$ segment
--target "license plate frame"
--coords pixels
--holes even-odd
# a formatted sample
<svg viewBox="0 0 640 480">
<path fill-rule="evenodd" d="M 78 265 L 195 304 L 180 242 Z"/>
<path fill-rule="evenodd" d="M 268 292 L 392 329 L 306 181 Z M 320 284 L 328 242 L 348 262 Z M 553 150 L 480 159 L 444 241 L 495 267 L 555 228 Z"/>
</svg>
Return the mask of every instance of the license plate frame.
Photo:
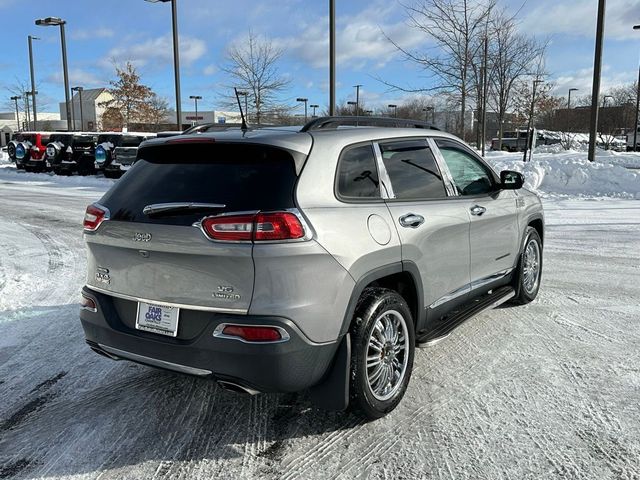
<svg viewBox="0 0 640 480">
<path fill-rule="evenodd" d="M 152 303 L 139 301 L 137 307 L 135 328 L 139 330 L 154 333 L 161 335 L 173 337 L 177 337 L 180 312 L 180 308 L 156 302 Z"/>
</svg>

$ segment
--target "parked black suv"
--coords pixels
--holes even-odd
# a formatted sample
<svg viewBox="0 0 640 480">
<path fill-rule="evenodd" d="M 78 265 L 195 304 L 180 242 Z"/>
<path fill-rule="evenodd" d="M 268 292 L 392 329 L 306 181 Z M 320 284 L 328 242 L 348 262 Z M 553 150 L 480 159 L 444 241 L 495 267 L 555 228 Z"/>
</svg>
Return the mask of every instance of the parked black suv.
<svg viewBox="0 0 640 480">
<path fill-rule="evenodd" d="M 139 145 L 148 138 L 154 138 L 156 134 L 134 134 L 130 133 L 119 136 L 117 143 L 111 151 L 109 161 L 105 163 L 103 168 L 105 177 L 110 178 L 119 178 L 135 163 Z"/>
<path fill-rule="evenodd" d="M 47 164 L 51 167 L 56 174 L 70 174 L 77 172 L 81 175 L 89 175 L 95 173 L 94 167 L 96 138 L 93 134 L 83 133 L 56 133 L 51 135 L 50 142 L 47 146 L 46 151 Z"/>
</svg>

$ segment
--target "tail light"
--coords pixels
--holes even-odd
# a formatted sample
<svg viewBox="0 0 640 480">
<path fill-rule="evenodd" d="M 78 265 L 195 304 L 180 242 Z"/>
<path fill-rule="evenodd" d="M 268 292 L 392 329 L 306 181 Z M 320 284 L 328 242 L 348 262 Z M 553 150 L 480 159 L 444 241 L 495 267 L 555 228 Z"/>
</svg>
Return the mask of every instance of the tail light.
<svg viewBox="0 0 640 480">
<path fill-rule="evenodd" d="M 214 331 L 213 336 L 220 338 L 225 338 L 234 339 L 246 342 L 264 343 L 275 342 L 283 342 L 289 340 L 290 336 L 284 328 L 273 326 L 264 326 L 242 325 L 230 324 L 222 323 Z"/>
<path fill-rule="evenodd" d="M 286 241 L 302 239 L 307 235 L 304 226 L 296 214 L 289 212 L 272 212 L 244 215 L 237 215 L 206 217 L 201 222 L 202 229 L 210 239 L 218 241 L 242 241 L 247 242 L 252 241 L 256 242 L 267 241 Z"/>
<path fill-rule="evenodd" d="M 96 231 L 102 222 L 109 219 L 109 212 L 106 208 L 96 204 L 92 204 L 87 207 L 84 218 L 83 227 L 85 231 L 91 232 Z"/>
<path fill-rule="evenodd" d="M 81 309 L 89 311 L 93 313 L 97 312 L 97 306 L 95 301 L 91 298 L 82 294 L 81 297 Z"/>
</svg>

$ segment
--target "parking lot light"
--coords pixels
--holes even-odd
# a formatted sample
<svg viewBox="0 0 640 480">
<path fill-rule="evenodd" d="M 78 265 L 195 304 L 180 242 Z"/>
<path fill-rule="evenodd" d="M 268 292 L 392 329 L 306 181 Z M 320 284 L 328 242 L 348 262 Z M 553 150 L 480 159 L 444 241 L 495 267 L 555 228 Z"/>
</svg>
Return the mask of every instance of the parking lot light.
<svg viewBox="0 0 640 480">
<path fill-rule="evenodd" d="M 32 102 L 33 120 L 34 130 L 37 130 L 37 118 L 36 95 L 35 85 L 34 66 L 33 61 L 32 40 L 39 40 L 41 38 L 30 35 L 29 34 L 28 39 L 29 60 L 30 70 L 31 90 L 33 93 Z"/>
<path fill-rule="evenodd" d="M 194 100 L 195 106 L 195 120 L 194 125 L 197 125 L 198 123 L 198 100 L 201 100 L 203 97 L 199 95 L 190 95 L 189 98 Z"/>
<path fill-rule="evenodd" d="M 315 117 L 316 117 L 316 109 L 320 107 L 319 106 L 318 104 L 312 104 L 308 106 L 313 109 L 312 118 Z"/>
<path fill-rule="evenodd" d="M 83 112 L 82 97 L 83 87 L 79 86 L 76 86 L 71 88 L 71 92 L 76 91 L 78 92 L 80 108 L 80 131 L 84 131 Z M 72 104 L 73 102 L 73 97 L 72 99 Z M 74 124 L 74 129 L 75 127 L 75 122 Z"/>
<path fill-rule="evenodd" d="M 71 115 L 69 101 L 69 85 L 67 61 L 65 30 L 66 21 L 58 17 L 48 17 L 35 20 L 35 25 L 40 26 L 60 26 L 61 44 L 62 51 L 63 73 L 64 83 L 67 126 L 68 131 L 72 131 L 71 122 Z"/>
<path fill-rule="evenodd" d="M 388 107 L 389 108 L 394 110 L 394 118 L 397 118 L 397 105 L 395 104 L 389 104 Z"/>
<path fill-rule="evenodd" d="M 18 106 L 18 100 L 22 97 L 18 96 L 13 96 L 9 98 L 15 102 L 16 119 L 17 125 L 17 131 L 20 131 L 19 111 Z"/>
<path fill-rule="evenodd" d="M 305 112 L 304 116 L 305 120 L 305 125 L 307 122 L 307 110 L 308 98 L 302 98 L 300 97 L 295 100 L 298 102 L 303 102 L 305 107 Z"/>
<path fill-rule="evenodd" d="M 171 2 L 172 12 L 173 49 L 174 63 L 175 94 L 176 98 L 176 110 L 178 129 L 182 131 L 182 118 L 180 86 L 179 50 L 177 18 L 177 7 L 176 0 L 144 0 L 150 3 L 164 3 Z"/>
</svg>

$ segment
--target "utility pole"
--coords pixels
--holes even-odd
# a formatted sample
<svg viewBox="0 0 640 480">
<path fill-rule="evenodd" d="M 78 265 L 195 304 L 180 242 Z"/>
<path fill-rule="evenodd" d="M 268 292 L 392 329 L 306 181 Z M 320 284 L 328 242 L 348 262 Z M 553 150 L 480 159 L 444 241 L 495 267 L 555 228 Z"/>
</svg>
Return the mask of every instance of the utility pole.
<svg viewBox="0 0 640 480">
<path fill-rule="evenodd" d="M 605 14 L 606 0 L 599 0 L 598 5 L 598 10 L 596 32 L 596 39 L 594 61 L 594 67 L 592 93 L 591 118 L 589 142 L 588 158 L 591 162 L 595 161 L 595 156 L 597 136 L 599 99 L 600 84 L 601 78 L 602 50 L 603 45 Z"/>
<path fill-rule="evenodd" d="M 336 28 L 335 21 L 335 0 L 330 0 L 329 10 L 330 24 L 329 46 L 330 68 L 330 73 L 329 86 L 330 92 L 329 113 L 330 117 L 335 115 L 335 82 L 336 78 L 335 51 Z"/>
</svg>

